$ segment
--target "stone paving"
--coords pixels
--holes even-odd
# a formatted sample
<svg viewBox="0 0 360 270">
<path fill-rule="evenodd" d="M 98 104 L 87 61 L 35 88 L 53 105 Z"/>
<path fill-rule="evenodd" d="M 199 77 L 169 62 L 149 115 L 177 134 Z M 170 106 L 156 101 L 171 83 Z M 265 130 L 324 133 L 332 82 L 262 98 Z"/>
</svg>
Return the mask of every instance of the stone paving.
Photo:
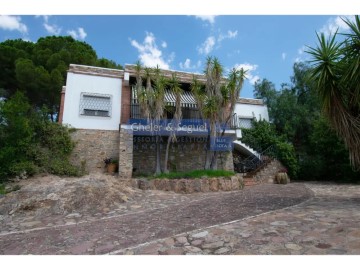
<svg viewBox="0 0 360 270">
<path fill-rule="evenodd" d="M 139 192 L 136 198 L 124 204 L 122 209 L 108 213 L 99 212 L 99 215 L 87 216 L 74 213 L 64 217 L 52 217 L 45 220 L 30 219 L 26 220 L 1 220 L 0 247 L 0 254 L 360 254 L 360 212 L 358 208 L 360 200 L 360 186 L 308 183 L 293 183 L 288 185 L 267 184 L 244 189 L 240 191 L 192 194 L 186 195 L 157 191 L 147 191 Z"/>
</svg>

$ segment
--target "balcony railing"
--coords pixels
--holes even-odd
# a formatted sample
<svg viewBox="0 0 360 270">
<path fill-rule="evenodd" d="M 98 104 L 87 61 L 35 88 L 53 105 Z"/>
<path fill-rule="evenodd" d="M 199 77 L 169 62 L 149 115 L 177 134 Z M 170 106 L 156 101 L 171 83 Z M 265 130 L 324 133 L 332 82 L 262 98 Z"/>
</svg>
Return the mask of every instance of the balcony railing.
<svg viewBox="0 0 360 270">
<path fill-rule="evenodd" d="M 198 109 L 196 108 L 190 108 L 184 107 L 186 108 L 182 108 L 182 118 L 185 119 L 200 119 L 200 113 Z M 141 112 L 141 109 L 139 104 L 131 104 L 130 107 L 130 118 L 133 119 L 139 119 L 144 118 L 144 117 Z M 171 108 L 165 109 L 164 112 L 165 119 L 172 119 L 173 117 L 174 112 L 173 111 L 173 107 Z"/>
</svg>

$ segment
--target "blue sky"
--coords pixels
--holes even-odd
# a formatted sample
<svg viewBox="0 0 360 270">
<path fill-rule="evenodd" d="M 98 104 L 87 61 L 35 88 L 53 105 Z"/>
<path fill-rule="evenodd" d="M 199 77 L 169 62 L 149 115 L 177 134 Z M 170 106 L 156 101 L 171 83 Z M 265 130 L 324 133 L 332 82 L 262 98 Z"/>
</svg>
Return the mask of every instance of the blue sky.
<svg viewBox="0 0 360 270">
<path fill-rule="evenodd" d="M 253 83 L 258 79 L 266 78 L 275 83 L 278 89 L 281 83 L 289 82 L 294 62 L 307 60 L 308 56 L 304 51 L 305 47 L 316 45 L 316 32 L 324 32 L 328 34 L 338 28 L 343 32 L 348 29 L 339 16 L 321 15 L 234 15 L 212 16 L 164 15 L 83 15 L 78 16 L 68 15 L 39 16 L 38 15 L 0 15 L 0 42 L 9 39 L 21 38 L 35 42 L 38 38 L 50 35 L 70 35 L 79 40 L 89 43 L 95 50 L 99 57 L 105 57 L 123 65 L 127 63 L 134 63 L 139 59 L 144 65 L 151 66 L 158 64 L 163 68 L 202 73 L 207 55 L 218 57 L 226 72 L 234 67 L 243 67 L 248 70 L 248 79 L 241 93 L 241 97 L 253 97 Z"/>
</svg>

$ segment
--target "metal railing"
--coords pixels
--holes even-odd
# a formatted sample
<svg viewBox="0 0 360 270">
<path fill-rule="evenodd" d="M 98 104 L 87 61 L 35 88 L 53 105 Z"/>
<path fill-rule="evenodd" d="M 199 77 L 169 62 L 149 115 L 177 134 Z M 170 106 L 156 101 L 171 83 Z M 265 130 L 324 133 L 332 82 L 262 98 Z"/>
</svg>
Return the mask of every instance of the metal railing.
<svg viewBox="0 0 360 270">
<path fill-rule="evenodd" d="M 234 167 L 235 171 L 242 173 L 248 173 L 253 172 L 258 170 L 275 158 L 276 158 L 276 150 L 274 145 L 271 145 L 271 146 L 260 152 L 258 156 L 252 155 L 243 160 L 238 162 L 234 164 Z"/>
<path fill-rule="evenodd" d="M 189 107 L 183 107 L 182 110 L 182 118 L 185 119 L 200 119 L 200 113 L 198 109 Z M 135 103 L 126 106 L 130 106 L 130 118 L 135 119 L 139 119 L 143 118 L 141 111 L 140 105 L 138 104 L 133 104 Z M 166 115 L 166 119 L 172 119 L 173 117 L 173 110 L 165 109 L 164 112 L 165 117 Z M 125 106 L 127 105 L 122 105 Z"/>
</svg>

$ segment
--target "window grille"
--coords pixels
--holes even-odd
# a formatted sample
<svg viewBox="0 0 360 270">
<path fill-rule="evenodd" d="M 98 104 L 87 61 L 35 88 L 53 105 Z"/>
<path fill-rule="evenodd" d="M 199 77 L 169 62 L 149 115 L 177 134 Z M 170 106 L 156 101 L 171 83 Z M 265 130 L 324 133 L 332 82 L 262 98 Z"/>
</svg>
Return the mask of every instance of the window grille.
<svg viewBox="0 0 360 270">
<path fill-rule="evenodd" d="M 252 128 L 252 122 L 253 118 L 245 118 L 239 117 L 239 124 L 240 128 L 248 128 L 248 129 Z"/>
<path fill-rule="evenodd" d="M 88 93 L 81 93 L 80 106 L 79 111 L 80 109 L 80 115 L 92 116 L 109 117 L 111 116 L 111 95 L 104 94 Z"/>
</svg>

